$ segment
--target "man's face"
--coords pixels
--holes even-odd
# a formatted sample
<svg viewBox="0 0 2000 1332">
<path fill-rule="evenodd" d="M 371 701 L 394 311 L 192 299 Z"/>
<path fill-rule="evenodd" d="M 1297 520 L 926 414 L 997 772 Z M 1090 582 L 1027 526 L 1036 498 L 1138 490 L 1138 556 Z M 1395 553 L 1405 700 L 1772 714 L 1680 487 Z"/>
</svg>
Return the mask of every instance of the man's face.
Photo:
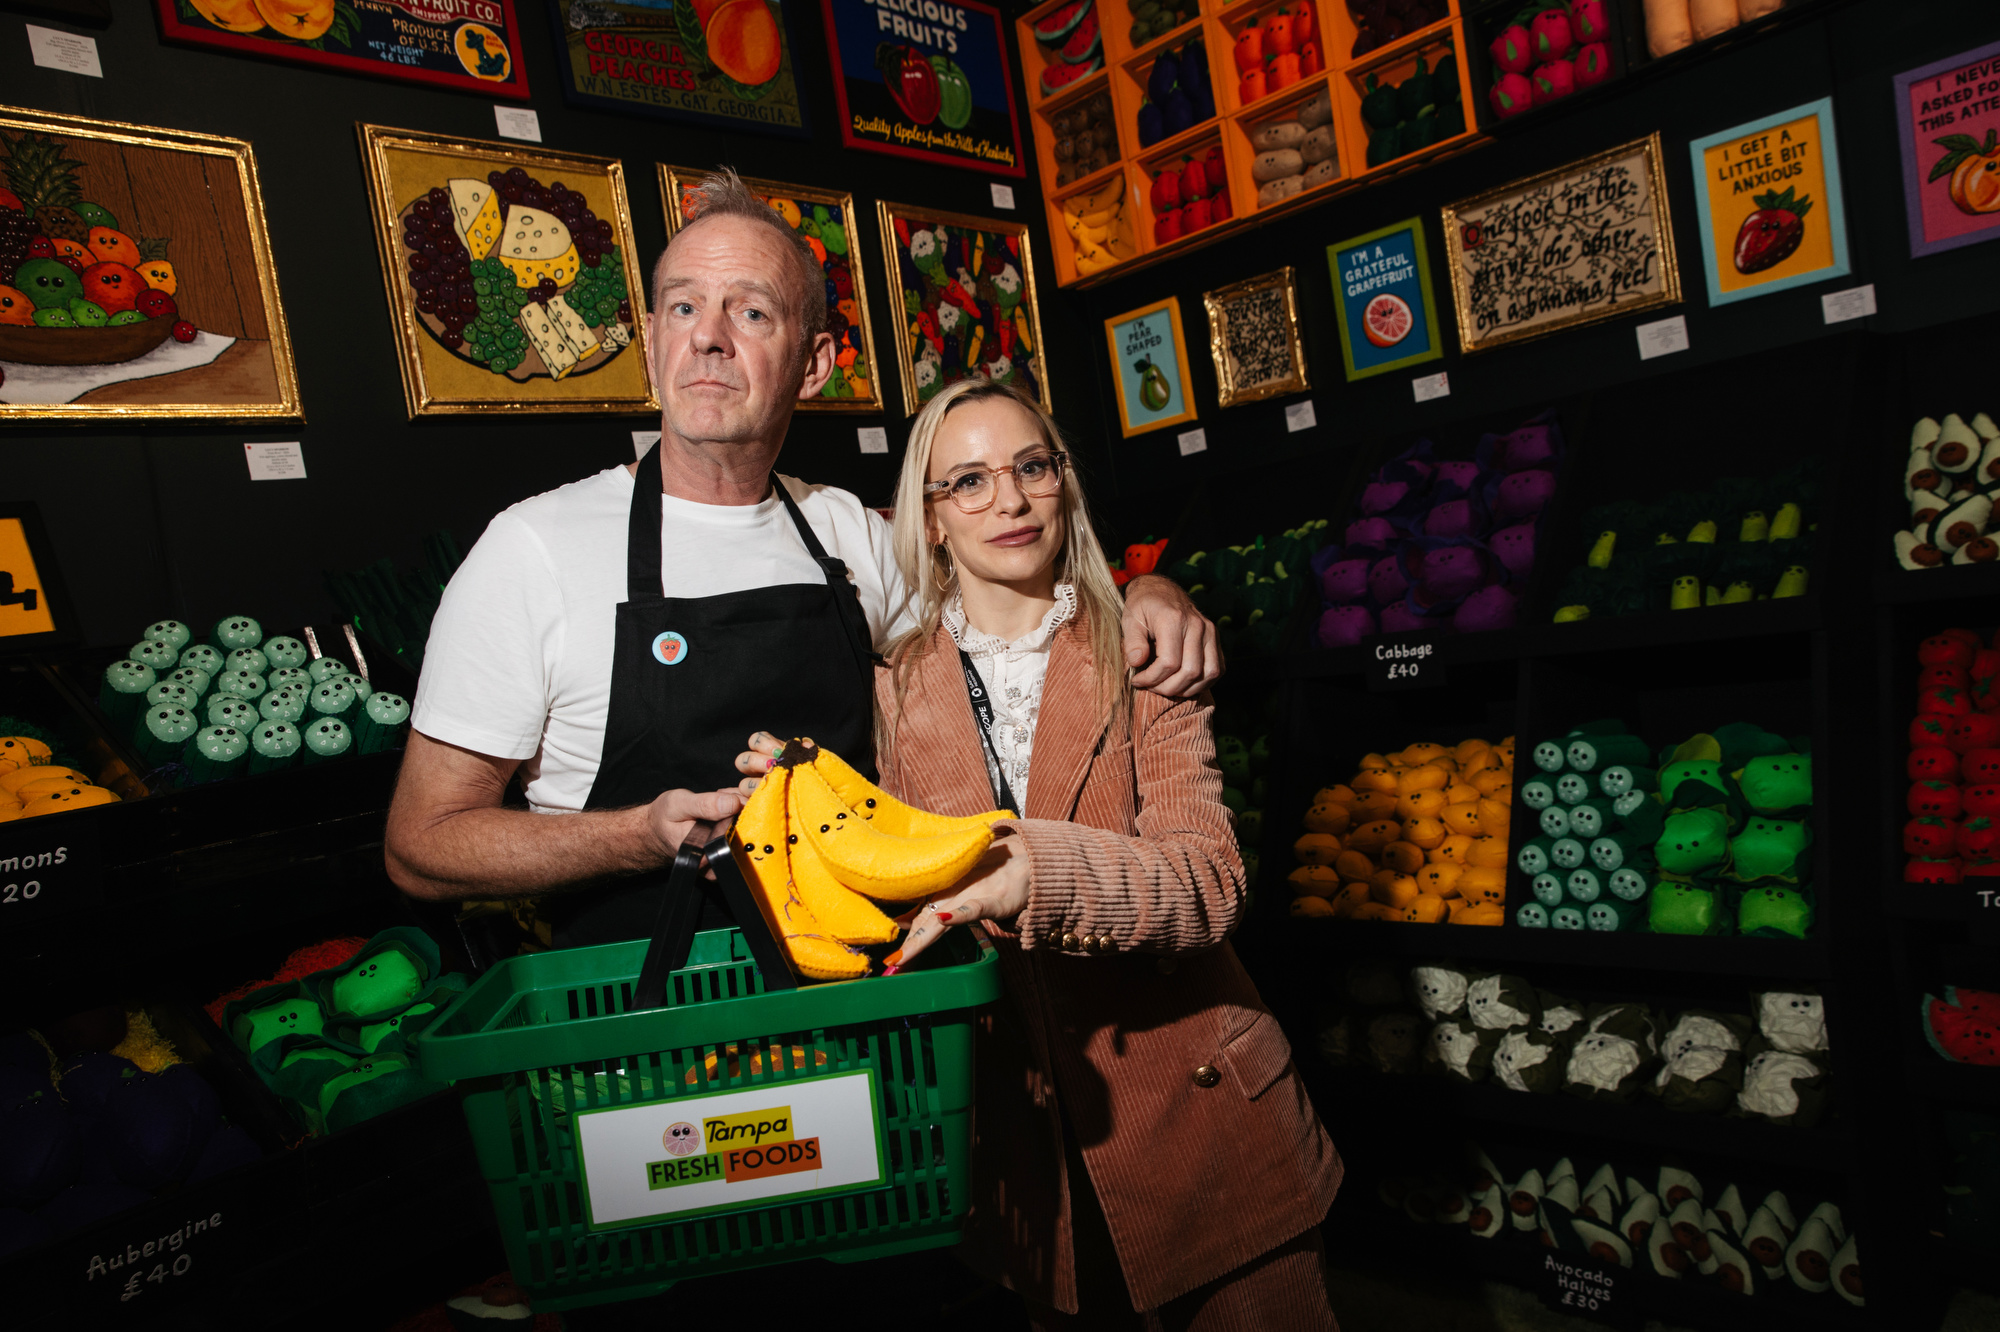
<svg viewBox="0 0 2000 1332">
<path fill-rule="evenodd" d="M 815 358 L 801 356 L 796 280 L 797 261 L 773 230 L 742 218 L 725 216 L 693 222 L 675 239 L 650 321 L 654 376 L 664 402 L 664 427 L 684 440 L 750 443 L 781 437 L 794 405 L 817 367 Z"/>
</svg>

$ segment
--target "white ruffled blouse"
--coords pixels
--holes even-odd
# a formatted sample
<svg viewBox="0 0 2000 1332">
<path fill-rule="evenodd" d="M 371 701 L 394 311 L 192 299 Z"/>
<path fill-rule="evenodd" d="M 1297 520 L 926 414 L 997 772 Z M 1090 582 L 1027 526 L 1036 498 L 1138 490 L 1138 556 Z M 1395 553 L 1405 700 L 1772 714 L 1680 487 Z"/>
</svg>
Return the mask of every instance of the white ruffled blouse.
<svg viewBox="0 0 2000 1332">
<path fill-rule="evenodd" d="M 1025 812 L 1032 743 L 1055 630 L 1076 616 L 1078 602 L 1074 587 L 1065 582 L 1055 586 L 1056 602 L 1033 632 L 1011 642 L 979 631 L 968 625 L 959 596 L 955 592 L 943 611 L 942 621 L 958 646 L 971 658 L 991 696 L 994 715 L 991 737 L 994 753 L 986 756 L 989 776 L 994 774 L 995 755 L 1016 803 L 1016 812 Z"/>
</svg>

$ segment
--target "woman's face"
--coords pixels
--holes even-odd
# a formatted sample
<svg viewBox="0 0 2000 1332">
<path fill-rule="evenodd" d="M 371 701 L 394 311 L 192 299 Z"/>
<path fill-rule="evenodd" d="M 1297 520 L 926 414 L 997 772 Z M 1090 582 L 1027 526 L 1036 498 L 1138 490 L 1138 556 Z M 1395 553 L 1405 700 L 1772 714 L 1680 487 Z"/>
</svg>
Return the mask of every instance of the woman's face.
<svg viewBox="0 0 2000 1332">
<path fill-rule="evenodd" d="M 944 541 L 961 574 L 992 583 L 1019 584 L 1050 575 L 1066 540 L 1062 490 L 1035 499 L 1025 496 L 1011 471 L 988 477 L 993 502 L 978 513 L 964 513 L 945 492 L 927 501 L 926 526 L 932 542 Z M 951 478 L 970 467 L 1007 468 L 1027 458 L 1051 453 L 1038 417 L 1020 404 L 1004 398 L 982 398 L 958 407 L 946 416 L 934 438 L 927 480 L 934 482 Z"/>
</svg>

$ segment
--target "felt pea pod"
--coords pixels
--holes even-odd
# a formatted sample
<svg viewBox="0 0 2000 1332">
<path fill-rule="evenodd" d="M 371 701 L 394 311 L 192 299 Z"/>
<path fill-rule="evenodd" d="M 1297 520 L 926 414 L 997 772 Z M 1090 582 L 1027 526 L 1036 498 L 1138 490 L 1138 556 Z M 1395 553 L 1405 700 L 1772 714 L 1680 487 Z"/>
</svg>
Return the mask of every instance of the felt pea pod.
<svg viewBox="0 0 2000 1332">
<path fill-rule="evenodd" d="M 1812 842 L 1811 826 L 1799 821 L 1753 816 L 1730 842 L 1730 866 L 1728 877 L 1747 884 L 1771 878 L 1795 885 L 1806 873 L 1806 854 Z"/>
<path fill-rule="evenodd" d="M 1633 793 L 1650 794 L 1658 789 L 1658 775 L 1656 769 L 1638 764 L 1613 763 L 1597 770 L 1598 789 L 1605 795 L 1615 799 Z"/>
<path fill-rule="evenodd" d="M 1542 810 L 1539 817 L 1538 825 L 1543 833 L 1553 838 L 1567 838 L 1572 833 L 1568 807 L 1560 804 L 1553 804 Z"/>
<path fill-rule="evenodd" d="M 1516 867 L 1526 874 L 1533 875 L 1541 873 L 1548 869 L 1551 863 L 1549 855 L 1554 839 L 1545 837 L 1538 837 L 1523 844 L 1515 858 Z"/>
<path fill-rule="evenodd" d="M 1549 915 L 1547 907 L 1538 901 L 1520 904 L 1516 912 L 1516 925 L 1521 928 L 1545 929 L 1549 927 Z"/>
<path fill-rule="evenodd" d="M 1565 806 L 1576 806 L 1589 799 L 1592 789 L 1592 783 L 1586 774 L 1573 771 L 1566 771 L 1557 775 L 1555 781 L 1556 796 L 1559 802 Z"/>
<path fill-rule="evenodd" d="M 1610 895 L 1623 901 L 1640 902 L 1645 898 L 1651 886 L 1649 875 L 1634 866 L 1627 865 L 1610 872 L 1605 884 Z"/>
<path fill-rule="evenodd" d="M 1555 872 L 1547 871 L 1534 875 L 1530 882 L 1530 891 L 1536 903 L 1546 909 L 1553 909 L 1562 905 L 1565 900 L 1562 877 Z"/>
<path fill-rule="evenodd" d="M 1631 932 L 1645 929 L 1646 913 L 1643 903 L 1625 901 L 1614 896 L 1604 896 L 1590 904 L 1585 910 L 1586 929 L 1600 932 Z"/>
<path fill-rule="evenodd" d="M 1517 790 L 1518 799 L 1529 809 L 1538 813 L 1556 804 L 1555 784 L 1553 779 L 1544 775 L 1537 775 L 1520 784 Z"/>
<path fill-rule="evenodd" d="M 1603 895 L 1603 880 L 1597 871 L 1584 866 L 1570 872 L 1564 880 L 1566 900 L 1570 903 L 1586 906 L 1599 900 Z"/>
<path fill-rule="evenodd" d="M 1633 734 L 1610 734 L 1580 735 L 1570 740 L 1566 749 L 1566 757 L 1570 768 L 1580 773 L 1593 773 L 1614 765 L 1643 764 L 1649 760 L 1651 752 L 1644 741 Z"/>
<path fill-rule="evenodd" d="M 1612 807 L 1613 801 L 1601 796 L 1592 796 L 1570 807 L 1569 813 L 1571 834 L 1581 840 L 1589 841 L 1610 831 L 1616 820 Z"/>
<path fill-rule="evenodd" d="M 1557 930 L 1585 930 L 1585 921 L 1582 908 L 1572 904 L 1566 904 L 1554 909 L 1550 914 L 1550 928 Z"/>
<path fill-rule="evenodd" d="M 1588 855 L 1585 843 L 1573 837 L 1565 836 L 1555 840 L 1550 849 L 1550 858 L 1555 868 L 1565 872 L 1579 868 L 1587 863 Z"/>
<path fill-rule="evenodd" d="M 1809 754 L 1785 752 L 1760 756 L 1751 760 L 1733 774 L 1746 805 L 1758 813 L 1776 813 L 1810 806 L 1813 798 L 1811 758 Z"/>
<path fill-rule="evenodd" d="M 1741 934 L 1762 937 L 1778 937 L 1805 938 L 1811 930 L 1815 912 L 1810 900 L 1802 891 L 1773 884 L 1764 884 L 1746 890 L 1739 904 L 1737 927 Z"/>
<path fill-rule="evenodd" d="M 1724 932 L 1723 907 L 1716 892 L 1684 881 L 1663 880 L 1655 884 L 1648 900 L 1648 927 L 1654 934 L 1709 935 Z"/>
</svg>

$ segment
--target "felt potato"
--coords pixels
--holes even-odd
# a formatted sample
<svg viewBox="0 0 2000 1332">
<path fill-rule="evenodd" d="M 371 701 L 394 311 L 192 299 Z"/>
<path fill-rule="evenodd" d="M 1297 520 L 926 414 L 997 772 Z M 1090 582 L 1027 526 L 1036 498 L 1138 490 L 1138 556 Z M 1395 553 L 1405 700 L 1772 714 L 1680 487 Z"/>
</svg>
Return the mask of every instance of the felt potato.
<svg viewBox="0 0 2000 1332">
<path fill-rule="evenodd" d="M 1404 875 L 1413 875 L 1423 867 L 1425 860 L 1423 850 L 1411 842 L 1398 840 L 1389 843 L 1382 849 L 1381 860 L 1386 867 Z"/>
<path fill-rule="evenodd" d="M 1508 864 L 1507 845 L 1504 837 L 1483 836 L 1474 838 L 1473 844 L 1467 854 L 1467 864 L 1471 867 L 1504 870 Z"/>
<path fill-rule="evenodd" d="M 1394 766 L 1386 755 L 1371 752 L 1362 757 L 1356 766 L 1363 771 L 1385 771 Z M 1361 789 L 1357 782 L 1356 789 Z"/>
<path fill-rule="evenodd" d="M 1505 915 L 1504 908 L 1492 902 L 1470 903 L 1457 918 L 1456 923 L 1472 926 L 1485 927 L 1497 927 L 1505 924 Z"/>
<path fill-rule="evenodd" d="M 1463 871 L 1463 866 L 1444 861 L 1434 861 L 1425 865 L 1416 875 L 1421 890 L 1448 899 L 1458 896 L 1457 882 Z"/>
<path fill-rule="evenodd" d="M 1341 914 L 1348 914 L 1370 900 L 1370 885 L 1364 881 L 1351 881 L 1343 883 L 1337 893 L 1329 899 Z"/>
<path fill-rule="evenodd" d="M 1302 865 L 1333 866 L 1344 847 L 1338 837 L 1325 834 L 1308 832 L 1294 842 L 1295 857 Z"/>
<path fill-rule="evenodd" d="M 1252 173 L 1254 180 L 1260 184 L 1267 184 L 1301 174 L 1305 165 L 1301 154 L 1294 148 L 1283 148 L 1260 152 L 1253 162 Z"/>
<path fill-rule="evenodd" d="M 1440 815 L 1445 828 L 1451 833 L 1477 838 L 1485 831 L 1478 804 L 1446 805 Z"/>
<path fill-rule="evenodd" d="M 1349 847 L 1336 857 L 1333 867 L 1343 879 L 1367 881 L 1376 871 L 1376 864 L 1367 856 Z"/>
<path fill-rule="evenodd" d="M 1444 841 L 1432 854 L 1445 862 L 1465 865 L 1474 840 L 1470 835 L 1454 833 L 1448 835 Z"/>
<path fill-rule="evenodd" d="M 1399 921 L 1401 917 L 1399 909 L 1378 901 L 1371 900 L 1357 907 L 1353 914 L 1354 920 L 1376 922 Z"/>
<path fill-rule="evenodd" d="M 1426 762 L 1420 765 L 1410 767 L 1397 776 L 1397 795 L 1408 795 L 1422 791 L 1441 791 L 1447 784 L 1452 774 L 1438 762 Z"/>
<path fill-rule="evenodd" d="M 1419 742 L 1405 747 L 1402 753 L 1405 762 L 1412 765 L 1426 764 L 1446 756 L 1445 746 L 1431 742 Z"/>
</svg>

